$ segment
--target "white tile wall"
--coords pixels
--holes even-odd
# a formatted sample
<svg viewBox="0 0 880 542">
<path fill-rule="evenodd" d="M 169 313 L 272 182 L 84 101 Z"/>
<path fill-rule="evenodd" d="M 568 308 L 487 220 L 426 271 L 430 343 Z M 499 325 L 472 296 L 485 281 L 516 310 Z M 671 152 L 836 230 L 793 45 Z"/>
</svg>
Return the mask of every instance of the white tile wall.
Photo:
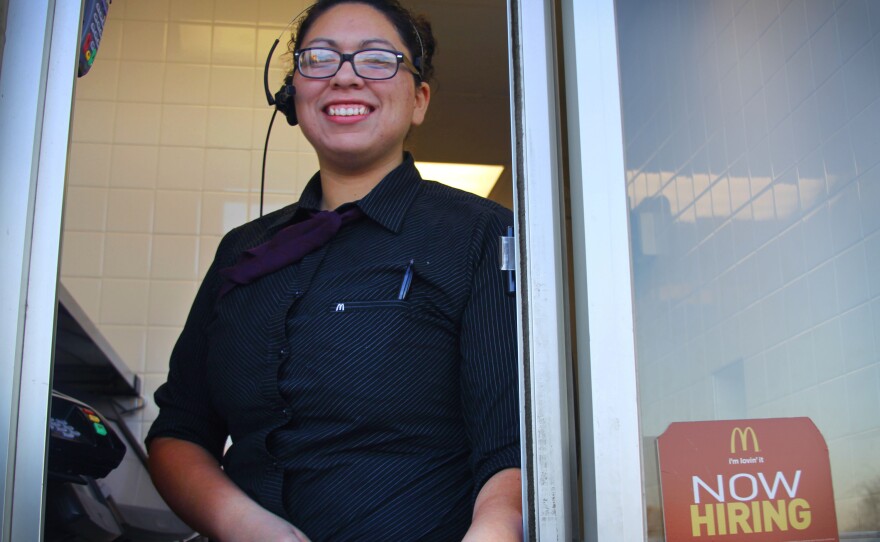
<svg viewBox="0 0 880 542">
<path fill-rule="evenodd" d="M 256 0 L 248 3 L 235 0 L 113 0 L 97 61 L 87 76 L 77 81 L 68 192 L 66 201 L 61 275 L 62 281 L 129 366 L 142 377 L 149 407 L 131 422 L 141 432 L 156 415 L 150 394 L 165 380 L 170 352 L 183 324 L 199 282 L 210 265 L 222 234 L 258 214 L 259 165 L 271 111 L 266 103 L 262 79 L 263 65 L 271 43 L 307 2 L 299 0 Z M 294 200 L 318 166 L 314 154 L 297 129 L 280 119 L 275 124 L 270 146 L 267 210 L 279 207 Z M 273 93 L 281 82 L 283 42 L 274 59 L 270 79 Z"/>
<path fill-rule="evenodd" d="M 116 103 L 112 100 L 87 100 L 81 97 L 81 93 L 77 92 L 76 104 L 74 110 L 74 121 L 72 127 L 72 143 L 86 142 L 101 143 L 113 143 L 113 129 L 115 121 Z"/>
<path fill-rule="evenodd" d="M 252 179 L 250 179 L 251 167 L 251 152 L 243 149 L 219 149 L 209 148 L 206 153 L 205 174 L 205 188 L 212 191 L 225 192 L 246 193 L 252 187 Z M 234 135 L 229 139 L 235 139 Z"/>
<path fill-rule="evenodd" d="M 69 277 L 102 277 L 102 271 L 104 244 L 104 233 L 98 232 L 65 231 L 62 238 L 63 254 L 63 260 L 62 265 Z"/>
<path fill-rule="evenodd" d="M 210 70 L 209 103 L 214 106 L 245 107 L 251 107 L 253 102 L 256 88 L 255 81 L 259 83 L 262 77 L 262 71 L 249 67 L 224 66 L 215 66 Z"/>
<path fill-rule="evenodd" d="M 201 193 L 196 191 L 168 190 L 157 190 L 156 195 L 156 202 L 154 232 L 158 234 L 185 234 L 194 236 L 199 233 L 201 198 Z"/>
<path fill-rule="evenodd" d="M 254 66 L 256 57 L 256 27 L 229 26 L 217 24 L 213 28 L 212 51 L 212 61 L 216 64 L 240 66 Z M 243 11 L 253 13 L 248 5 L 235 0 L 231 0 L 230 4 L 236 4 Z"/>
<path fill-rule="evenodd" d="M 215 0 L 215 21 L 220 22 L 249 23 L 257 23 L 259 9 L 254 9 L 254 6 L 234 0 Z"/>
<path fill-rule="evenodd" d="M 168 38 L 167 61 L 175 63 L 190 63 L 198 65 L 209 63 L 211 59 L 211 51 L 213 36 L 213 27 L 209 24 L 179 23 L 169 23 L 168 28 Z"/>
<path fill-rule="evenodd" d="M 208 127 L 207 123 L 208 115 L 208 108 L 200 105 L 172 105 L 168 104 L 163 107 L 161 122 L 161 136 L 160 141 L 163 147 L 172 146 L 202 146 L 206 144 Z"/>
<path fill-rule="evenodd" d="M 248 108 L 218 107 L 211 108 L 208 114 L 207 143 L 209 147 L 224 149 L 251 149 L 252 134 L 250 129 L 253 124 L 253 111 Z M 209 166 L 212 159 L 216 160 L 226 154 L 218 151 L 213 157 L 209 154 Z"/>
<path fill-rule="evenodd" d="M 248 217 L 248 209 L 249 197 L 247 193 L 232 193 L 210 192 L 205 191 L 202 195 L 201 225 L 200 230 L 202 235 L 220 236 L 234 227 L 246 221 Z"/>
<path fill-rule="evenodd" d="M 118 78 L 116 99 L 121 102 L 161 103 L 162 99 L 162 92 L 165 74 L 165 62 L 138 62 L 132 61 L 120 63 Z"/>
<path fill-rule="evenodd" d="M 198 236 L 170 235 L 155 235 L 153 239 L 152 264 L 149 276 L 154 279 L 186 279 L 195 280 L 197 276 L 198 250 Z"/>
<path fill-rule="evenodd" d="M 103 276 L 113 278 L 129 278 L 146 279 L 150 277 L 150 262 L 152 237 L 148 234 L 118 233 L 109 232 L 105 234 Z"/>
<path fill-rule="evenodd" d="M 205 158 L 206 150 L 202 147 L 161 147 L 159 151 L 157 188 L 162 189 L 172 189 L 201 191 L 203 187 Z"/>
<path fill-rule="evenodd" d="M 221 239 L 221 236 L 201 235 L 199 239 L 198 273 L 199 278 L 204 277 L 211 264 L 212 263 Z"/>
<path fill-rule="evenodd" d="M 112 325 L 117 324 L 146 326 L 148 320 L 147 315 L 149 300 L 150 282 L 146 280 L 118 279 L 104 278 L 102 282 L 101 293 L 100 313 L 98 323 L 102 325 Z M 113 348 L 125 349 L 122 345 L 112 344 Z"/>
<path fill-rule="evenodd" d="M 161 105 L 148 103 L 129 103 L 119 102 L 117 104 L 113 132 L 115 142 L 125 144 L 155 145 L 159 143 L 160 131 Z"/>
<path fill-rule="evenodd" d="M 107 230 L 115 232 L 148 233 L 152 231 L 154 205 L 153 198 L 153 191 L 147 190 L 121 188 L 123 189 L 110 188 L 108 198 L 107 221 Z"/>
<path fill-rule="evenodd" d="M 185 2 L 171 2 L 170 20 L 175 21 L 187 21 L 210 22 L 213 20 L 213 0 L 189 0 Z"/>
<path fill-rule="evenodd" d="M 153 280 L 150 285 L 149 302 L 149 325 L 169 325 L 182 326 L 185 321 L 187 313 L 195 295 L 197 286 L 195 281 L 163 280 Z"/>
<path fill-rule="evenodd" d="M 105 187 L 109 185 L 112 147 L 110 144 L 94 143 L 83 143 L 72 143 L 69 158 L 70 184 L 74 186 L 94 186 Z"/>
<path fill-rule="evenodd" d="M 166 67 L 162 101 L 166 104 L 181 104 L 196 105 L 203 104 L 209 87 L 209 78 L 210 70 L 208 66 L 199 64 L 169 63 Z"/>
<path fill-rule="evenodd" d="M 146 373 L 163 374 L 168 370 L 168 357 L 181 331 L 175 326 L 150 326 L 147 333 L 145 366 L 144 370 Z"/>
<path fill-rule="evenodd" d="M 102 62 L 89 69 L 89 78 L 82 79 L 82 83 L 77 86 L 79 92 L 84 92 L 93 99 L 98 100 L 116 100 L 117 94 L 119 71 L 119 63 L 117 60 L 104 57 L 105 51 L 103 47 L 113 45 L 106 40 L 102 40 L 101 45 Z"/>
<path fill-rule="evenodd" d="M 123 32 L 121 52 L 121 56 L 124 61 L 165 61 L 167 29 L 167 23 L 160 21 L 145 21 L 132 18 L 123 21 L 120 26 Z M 112 25 L 114 12 L 110 11 L 108 15 Z M 133 4 L 142 2 L 127 2 Z"/>
<path fill-rule="evenodd" d="M 108 193 L 108 189 L 71 186 L 67 191 L 66 197 L 65 214 L 64 218 L 66 231 L 86 231 L 101 232 L 105 230 L 106 224 Z"/>
<path fill-rule="evenodd" d="M 167 20 L 169 12 L 169 8 L 170 0 L 154 0 L 150 2 L 126 2 L 127 10 L 125 15 L 127 20 L 142 20 L 163 22 Z"/>
<path fill-rule="evenodd" d="M 118 144 L 112 146 L 110 165 L 110 176 L 113 182 L 111 184 L 113 188 L 132 188 L 153 189 L 156 184 L 158 150 L 156 146 L 136 145 L 126 145 Z"/>
</svg>

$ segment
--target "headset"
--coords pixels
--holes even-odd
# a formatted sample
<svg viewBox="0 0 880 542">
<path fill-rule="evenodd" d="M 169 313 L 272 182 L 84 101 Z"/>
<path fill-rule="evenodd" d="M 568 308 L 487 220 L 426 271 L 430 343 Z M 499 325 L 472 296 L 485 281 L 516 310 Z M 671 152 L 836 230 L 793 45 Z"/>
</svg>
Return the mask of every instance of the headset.
<svg viewBox="0 0 880 542">
<path fill-rule="evenodd" d="M 282 38 L 303 14 L 310 10 L 312 6 L 308 6 L 292 18 L 273 43 L 267 56 L 264 69 L 264 89 L 269 106 L 275 106 L 267 131 L 262 161 L 259 215 L 263 217 L 263 207 L 265 187 L 265 171 L 268 143 L 275 117 L 278 112 L 282 112 L 290 126 L 296 126 L 298 122 L 294 99 L 296 92 L 293 82 L 293 72 L 296 68 L 295 64 L 289 75 L 285 76 L 281 88 L 273 94 L 270 89 L 269 82 L 269 67 L 275 51 Z M 411 20 L 411 25 L 419 43 L 420 51 L 420 56 L 413 60 L 413 64 L 419 71 L 419 80 L 423 77 L 422 62 L 425 54 L 424 45 L 415 22 Z"/>
<path fill-rule="evenodd" d="M 295 107 L 294 98 L 296 90 L 292 83 L 292 72 L 285 76 L 282 86 L 274 95 L 270 92 L 269 81 L 269 67 L 275 50 L 281 39 L 290 28 L 309 8 L 306 8 L 289 21 L 285 28 L 274 41 L 267 56 L 264 69 L 264 87 L 268 104 L 275 107 L 267 130 L 262 159 L 259 210 L 259 217 L 263 216 L 265 188 L 265 177 L 267 154 L 269 139 L 276 115 L 279 111 L 284 114 L 289 125 L 294 126 L 298 124 Z"/>
<path fill-rule="evenodd" d="M 264 72 L 264 87 L 269 106 L 274 106 L 276 110 L 284 114 L 290 126 L 296 126 L 298 123 L 295 107 L 294 98 L 296 90 L 292 82 L 293 77 L 292 73 L 286 75 L 283 81 L 281 88 L 273 95 L 269 88 L 268 76 L 270 63 L 274 52 L 280 41 L 280 37 L 274 41 L 267 57 Z M 289 28 L 293 21 L 286 27 Z M 286 32 L 286 28 L 282 33 Z"/>
</svg>

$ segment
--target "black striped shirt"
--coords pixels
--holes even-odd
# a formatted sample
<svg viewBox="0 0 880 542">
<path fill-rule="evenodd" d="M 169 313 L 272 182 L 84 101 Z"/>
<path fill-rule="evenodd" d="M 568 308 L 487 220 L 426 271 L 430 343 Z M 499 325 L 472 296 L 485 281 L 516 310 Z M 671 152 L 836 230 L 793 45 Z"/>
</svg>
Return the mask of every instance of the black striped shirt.
<svg viewBox="0 0 880 542">
<path fill-rule="evenodd" d="M 221 459 L 226 473 L 257 502 L 302 529 L 312 540 L 459 540 L 469 526 L 474 498 L 485 481 L 497 471 L 520 464 L 514 298 L 504 294 L 504 275 L 497 266 L 498 239 L 512 222 L 511 212 L 489 201 L 421 178 L 410 156 L 357 204 L 367 216 L 342 228 L 331 242 L 296 263 L 232 291 L 215 303 L 221 281 L 216 271 L 233 263 L 243 250 L 267 241 L 277 230 L 320 206 L 320 175 L 310 180 L 298 203 L 237 228 L 223 238 L 171 357 L 169 380 L 154 395 L 161 411 L 147 438 L 166 436 L 196 442 L 220 458 L 228 434 L 234 443 Z M 397 299 L 410 260 L 414 277 L 405 299 Z"/>
</svg>

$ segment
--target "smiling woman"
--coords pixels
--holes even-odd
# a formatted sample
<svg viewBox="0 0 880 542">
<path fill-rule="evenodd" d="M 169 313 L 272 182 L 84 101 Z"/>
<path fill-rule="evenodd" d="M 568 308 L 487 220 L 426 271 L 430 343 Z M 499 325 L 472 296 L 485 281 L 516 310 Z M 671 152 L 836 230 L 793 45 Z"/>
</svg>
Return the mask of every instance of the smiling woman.
<svg viewBox="0 0 880 542">
<path fill-rule="evenodd" d="M 293 40 L 295 108 L 303 134 L 316 150 L 320 167 L 296 203 L 233 230 L 222 241 L 173 352 L 168 380 L 155 394 L 160 413 L 148 436 L 151 470 L 158 489 L 179 515 L 204 534 L 220 540 L 519 540 L 522 534 L 515 300 L 506 294 L 505 275 L 494 265 L 500 237 L 512 223 L 511 212 L 485 199 L 421 178 L 404 144 L 409 131 L 423 122 L 428 111 L 434 42 L 430 26 L 391 0 L 334 0 L 318 2 L 306 13 Z"/>
<path fill-rule="evenodd" d="M 430 100 L 430 86 L 416 74 L 394 77 L 397 72 L 396 54 L 403 58 L 413 55 L 391 22 L 381 11 L 364 4 L 343 4 L 328 8 L 312 23 L 301 28 L 296 41 L 295 57 L 297 61 L 293 80 L 297 90 L 295 102 L 300 125 L 305 136 L 317 152 L 324 184 L 324 208 L 332 208 L 365 195 L 378 178 L 400 163 L 405 138 L 411 128 L 423 123 Z M 395 69 L 390 78 L 384 73 L 381 81 L 360 76 L 355 59 L 378 47 L 395 54 Z M 329 51 L 339 58 L 334 69 L 320 68 L 317 73 L 312 62 L 314 51 Z M 340 55 L 342 51 L 358 52 L 347 61 Z M 420 63 L 428 61 L 419 56 Z"/>
</svg>

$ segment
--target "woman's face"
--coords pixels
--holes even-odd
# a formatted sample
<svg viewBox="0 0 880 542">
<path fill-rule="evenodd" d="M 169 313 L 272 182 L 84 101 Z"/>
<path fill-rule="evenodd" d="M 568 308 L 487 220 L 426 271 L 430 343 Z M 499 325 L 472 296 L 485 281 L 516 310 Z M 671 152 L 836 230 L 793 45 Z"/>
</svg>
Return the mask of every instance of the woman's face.
<svg viewBox="0 0 880 542">
<path fill-rule="evenodd" d="M 336 75 L 327 79 L 308 79 L 297 72 L 294 76 L 296 110 L 302 131 L 317 152 L 322 167 L 332 164 L 346 169 L 365 168 L 389 161 L 400 162 L 404 140 L 411 127 L 423 123 L 431 92 L 427 84 L 415 85 L 412 73 L 402 65 L 393 78 L 379 81 L 362 79 L 356 75 L 350 62 L 344 62 Z M 339 5 L 327 11 L 315 21 L 302 41 L 302 48 L 323 47 L 349 53 L 366 48 L 378 48 L 399 51 L 412 58 L 391 22 L 380 12 L 367 5 L 354 3 Z"/>
</svg>

